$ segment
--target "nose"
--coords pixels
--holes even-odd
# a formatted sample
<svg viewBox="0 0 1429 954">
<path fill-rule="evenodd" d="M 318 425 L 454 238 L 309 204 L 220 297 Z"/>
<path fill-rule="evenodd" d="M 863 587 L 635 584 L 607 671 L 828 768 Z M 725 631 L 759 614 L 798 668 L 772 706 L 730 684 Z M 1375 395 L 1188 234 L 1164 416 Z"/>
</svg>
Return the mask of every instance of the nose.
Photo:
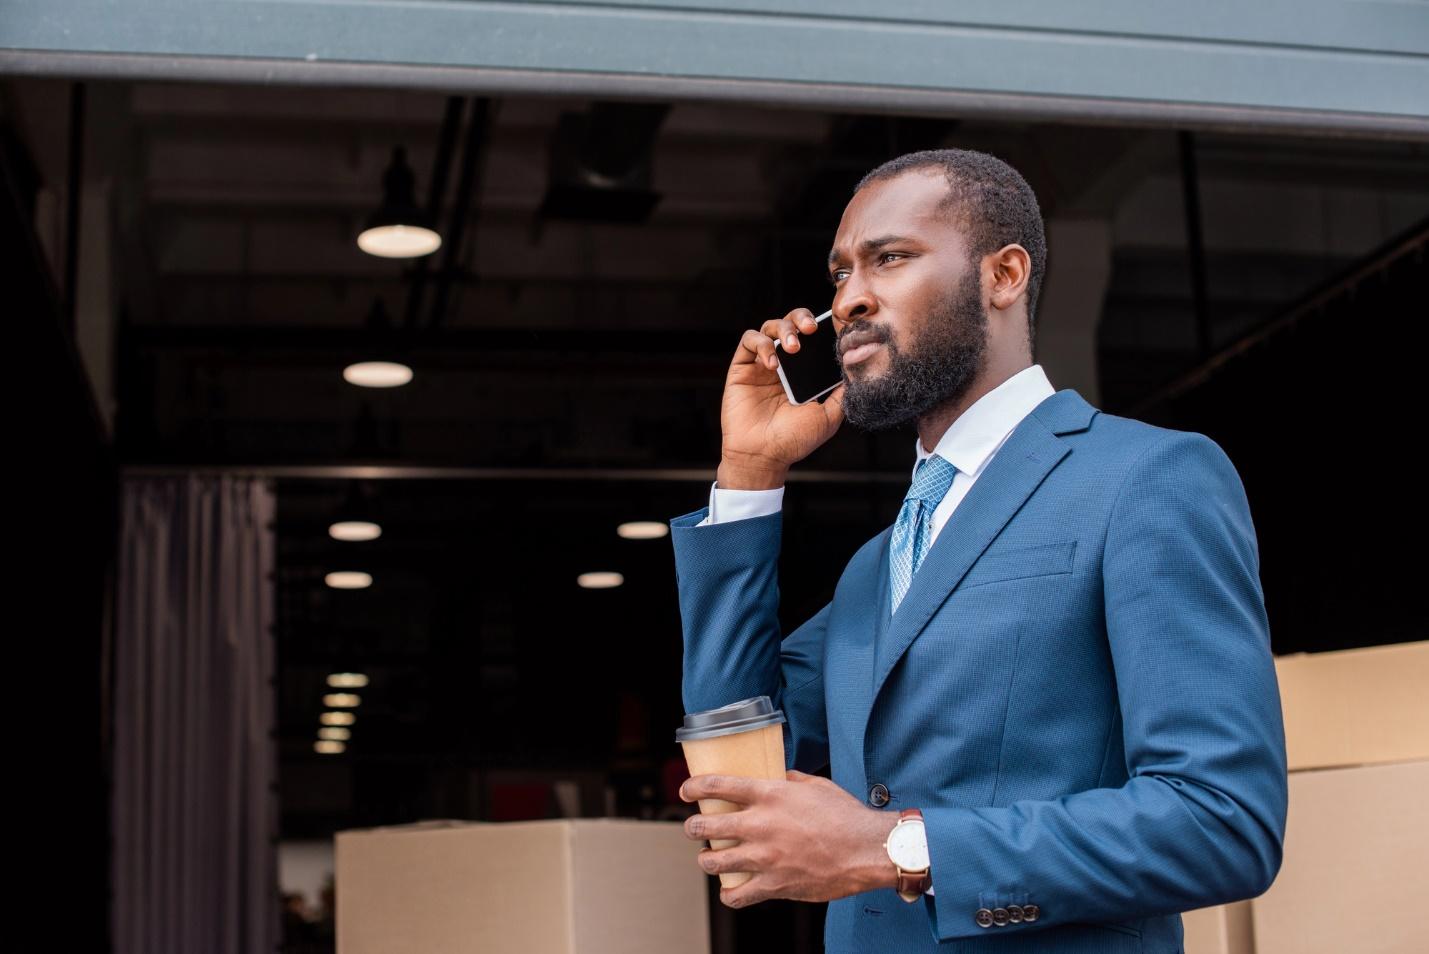
<svg viewBox="0 0 1429 954">
<path fill-rule="evenodd" d="M 832 304 L 833 318 L 837 330 L 841 331 L 856 321 L 871 317 L 877 309 L 877 304 L 866 282 L 860 281 L 856 274 L 850 274 L 839 287 Z"/>
</svg>

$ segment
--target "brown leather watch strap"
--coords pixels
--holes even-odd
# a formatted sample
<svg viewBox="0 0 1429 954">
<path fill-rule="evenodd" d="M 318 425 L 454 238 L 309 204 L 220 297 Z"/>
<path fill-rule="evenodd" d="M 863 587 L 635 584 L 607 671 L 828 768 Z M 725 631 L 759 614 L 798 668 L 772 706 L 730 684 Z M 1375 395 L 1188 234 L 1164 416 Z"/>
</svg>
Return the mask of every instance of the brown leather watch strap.
<svg viewBox="0 0 1429 954">
<path fill-rule="evenodd" d="M 905 873 L 900 871 L 898 881 L 898 893 L 906 898 L 912 896 L 913 900 L 926 893 L 931 884 L 931 875 L 929 870 L 917 875 Z"/>
</svg>

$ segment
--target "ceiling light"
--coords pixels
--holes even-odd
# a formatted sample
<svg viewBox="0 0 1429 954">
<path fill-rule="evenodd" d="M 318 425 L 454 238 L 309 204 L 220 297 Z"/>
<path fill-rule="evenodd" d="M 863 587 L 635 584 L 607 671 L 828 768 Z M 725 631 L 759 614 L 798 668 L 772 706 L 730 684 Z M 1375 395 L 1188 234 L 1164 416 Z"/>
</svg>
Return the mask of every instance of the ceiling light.
<svg viewBox="0 0 1429 954">
<path fill-rule="evenodd" d="M 588 589 L 602 589 L 618 587 L 622 585 L 624 581 L 623 575 L 617 572 L 590 572 L 580 574 L 577 579 L 578 585 Z"/>
<path fill-rule="evenodd" d="M 645 540 L 663 538 L 668 534 L 669 529 L 667 523 L 655 521 L 635 521 L 620 524 L 617 529 L 617 533 L 621 538 L 635 540 Z"/>
<path fill-rule="evenodd" d="M 430 216 L 418 206 L 415 197 L 415 178 L 406 161 L 405 148 L 396 147 L 392 161 L 384 175 L 384 196 L 382 204 L 367 220 L 357 239 L 358 248 L 367 253 L 382 258 L 411 258 L 424 256 L 436 251 L 442 245 L 442 238 L 433 226 Z"/>
<path fill-rule="evenodd" d="M 356 720 L 355 713 L 343 711 L 336 711 L 334 712 L 325 712 L 320 715 L 320 721 L 322 725 L 329 726 L 350 726 L 354 724 Z"/>
<path fill-rule="evenodd" d="M 406 363 L 411 341 L 406 336 L 395 330 L 384 300 L 377 296 L 364 322 L 360 352 L 353 354 L 343 372 L 344 380 L 356 386 L 371 388 L 393 388 L 407 385 L 413 378 L 413 369 Z"/>
<path fill-rule="evenodd" d="M 318 730 L 318 738 L 323 740 L 344 742 L 350 739 L 351 735 L 351 730 L 346 728 L 338 727 L 323 727 Z"/>
<path fill-rule="evenodd" d="M 396 224 L 370 226 L 358 235 L 357 244 L 361 250 L 377 257 L 401 259 L 423 257 L 436 251 L 441 246 L 441 237 L 436 231 L 425 226 Z"/>
<path fill-rule="evenodd" d="M 368 685 L 369 679 L 365 674 L 345 672 L 330 674 L 327 678 L 327 683 L 330 687 L 346 689 L 351 688 L 363 688 Z"/>
<path fill-rule="evenodd" d="M 406 385 L 413 379 L 414 374 L 411 368 L 401 363 L 382 361 L 366 361 L 348 365 L 343 371 L 343 379 L 356 386 L 372 388 L 391 388 Z"/>
<path fill-rule="evenodd" d="M 329 515 L 329 535 L 335 540 L 351 542 L 373 541 L 382 535 L 381 516 L 377 507 L 376 495 L 370 484 L 355 480 L 350 483 L 342 501 Z"/>
<path fill-rule="evenodd" d="M 370 587 L 373 581 L 371 575 L 365 572 L 355 571 L 337 571 L 326 574 L 325 581 L 329 587 L 337 589 L 361 589 Z"/>
<path fill-rule="evenodd" d="M 329 535 L 336 540 L 350 542 L 360 542 L 374 540 L 381 536 L 382 530 L 378 524 L 370 521 L 339 521 L 329 526 Z"/>
<path fill-rule="evenodd" d="M 321 754 L 326 754 L 330 755 L 343 753 L 346 747 L 344 743 L 340 741 L 326 740 L 320 740 L 314 743 L 314 750 Z"/>
<path fill-rule="evenodd" d="M 355 708 L 361 705 L 361 697 L 353 693 L 331 693 L 323 696 L 323 704 L 328 707 L 336 709 L 343 708 Z"/>
</svg>

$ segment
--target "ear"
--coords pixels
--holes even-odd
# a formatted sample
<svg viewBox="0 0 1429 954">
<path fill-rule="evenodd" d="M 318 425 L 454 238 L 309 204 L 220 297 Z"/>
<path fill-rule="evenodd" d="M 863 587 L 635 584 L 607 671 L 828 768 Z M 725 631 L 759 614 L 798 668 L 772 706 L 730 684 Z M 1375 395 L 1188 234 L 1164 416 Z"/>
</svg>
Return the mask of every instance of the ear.
<svg viewBox="0 0 1429 954">
<path fill-rule="evenodd" d="M 1030 275 L 1030 256 L 1020 244 L 1010 244 L 986 257 L 985 262 L 990 264 L 992 281 L 990 292 L 990 303 L 993 308 L 1006 311 L 1025 296 Z"/>
</svg>

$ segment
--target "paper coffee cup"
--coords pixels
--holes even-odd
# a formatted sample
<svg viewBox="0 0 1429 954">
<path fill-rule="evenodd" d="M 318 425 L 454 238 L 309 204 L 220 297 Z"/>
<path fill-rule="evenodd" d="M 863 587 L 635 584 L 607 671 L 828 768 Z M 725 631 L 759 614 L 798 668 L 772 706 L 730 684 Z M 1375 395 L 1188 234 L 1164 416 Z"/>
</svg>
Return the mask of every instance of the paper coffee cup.
<svg viewBox="0 0 1429 954">
<path fill-rule="evenodd" d="M 784 714 L 774 708 L 768 695 L 739 701 L 717 709 L 685 715 L 683 726 L 676 732 L 676 739 L 682 746 L 691 775 L 719 774 L 759 779 L 780 780 L 786 778 L 783 732 Z M 716 814 L 738 811 L 742 806 L 719 799 L 699 799 L 701 813 Z M 722 887 L 733 888 L 748 881 L 752 875 L 742 872 L 720 873 Z M 738 845 L 738 840 L 711 839 L 711 847 L 717 849 Z"/>
</svg>

